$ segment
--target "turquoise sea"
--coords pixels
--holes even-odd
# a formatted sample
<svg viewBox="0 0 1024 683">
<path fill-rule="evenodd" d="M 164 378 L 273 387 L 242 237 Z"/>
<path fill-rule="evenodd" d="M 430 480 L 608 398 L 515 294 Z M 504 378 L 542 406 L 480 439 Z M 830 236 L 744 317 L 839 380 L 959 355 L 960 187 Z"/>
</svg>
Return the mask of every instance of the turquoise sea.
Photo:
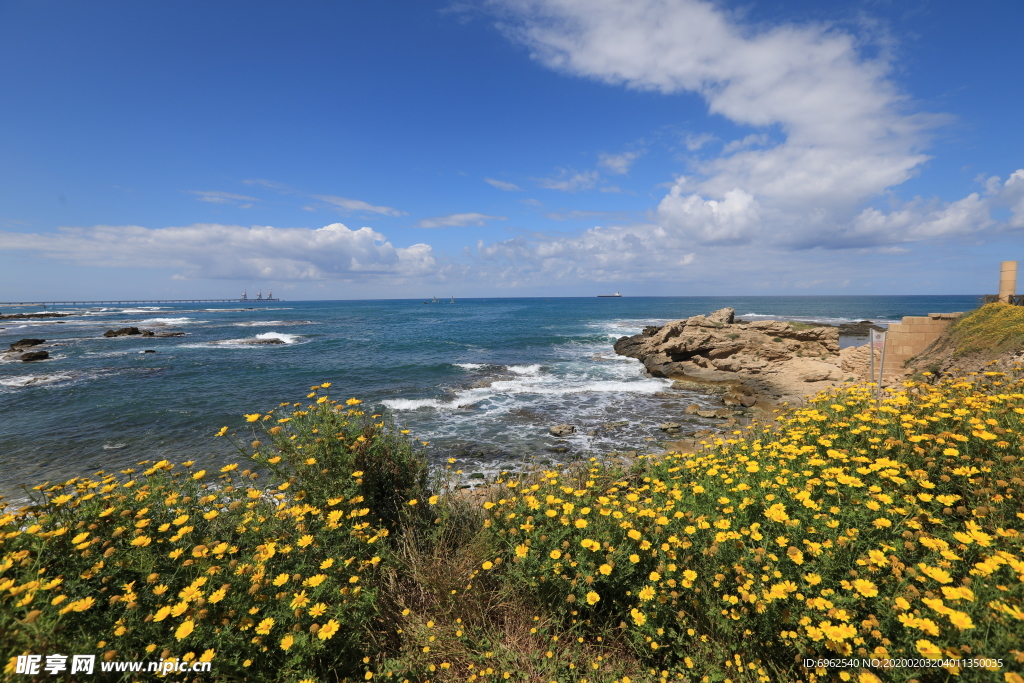
<svg viewBox="0 0 1024 683">
<path fill-rule="evenodd" d="M 710 397 L 669 389 L 669 381 L 642 376 L 640 362 L 615 355 L 611 346 L 618 337 L 639 333 L 642 327 L 731 306 L 745 319 L 789 319 L 837 323 L 864 320 L 887 323 L 906 315 L 968 310 L 979 305 L 977 296 L 860 296 L 756 297 L 707 297 L 472 299 L 426 304 L 423 300 L 327 301 L 126 307 L 51 307 L 46 311 L 74 313 L 58 320 L 0 320 L 0 349 L 24 337 L 45 338 L 50 360 L 32 363 L 0 359 L 0 493 L 12 500 L 23 498 L 20 487 L 104 470 L 115 473 L 145 459 L 196 460 L 210 466 L 237 458 L 228 441 L 213 436 L 225 424 L 245 435 L 243 413 L 268 409 L 285 400 L 303 400 L 311 385 L 330 381 L 334 398 L 360 397 L 377 412 L 389 409 L 396 423 L 414 430 L 434 463 L 453 457 L 467 476 L 512 467 L 528 456 L 557 462 L 613 450 L 643 447 L 665 420 L 680 421 L 682 408 L 694 402 L 712 404 Z M 185 332 L 184 337 L 102 337 L 104 330 L 128 326 L 162 332 Z M 546 428 L 559 422 L 577 425 L 579 432 L 568 439 L 551 438 Z M 610 431 L 599 426 L 618 420 L 629 423 Z M 38 308 L 4 308 L 3 313 L 42 311 Z M 284 344 L 251 344 L 271 338 Z M 701 419 L 685 416 L 697 429 Z"/>
</svg>

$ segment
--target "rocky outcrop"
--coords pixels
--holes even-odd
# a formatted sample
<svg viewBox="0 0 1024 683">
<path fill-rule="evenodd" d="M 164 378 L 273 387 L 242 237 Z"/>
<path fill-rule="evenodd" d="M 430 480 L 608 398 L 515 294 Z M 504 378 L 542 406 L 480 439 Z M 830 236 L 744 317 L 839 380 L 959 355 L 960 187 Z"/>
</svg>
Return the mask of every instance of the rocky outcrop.
<svg viewBox="0 0 1024 683">
<path fill-rule="evenodd" d="M 35 351 L 23 353 L 17 358 L 23 362 L 31 362 L 49 359 L 49 355 L 47 351 Z"/>
<path fill-rule="evenodd" d="M 40 319 L 69 317 L 73 315 L 69 313 L 18 313 L 16 314 L 0 314 L 0 320 Z"/>
<path fill-rule="evenodd" d="M 40 345 L 46 342 L 46 339 L 29 338 L 25 338 L 15 342 L 10 345 L 10 351 L 16 352 L 25 350 L 25 349 Z"/>
<path fill-rule="evenodd" d="M 147 330 L 145 331 L 151 333 L 147 335 L 137 328 L 122 328 L 119 330 L 109 330 L 103 333 L 103 337 L 128 337 L 136 335 L 142 335 L 148 337 L 152 337 L 153 333 Z"/>
<path fill-rule="evenodd" d="M 563 437 L 571 435 L 576 432 L 575 426 L 566 424 L 550 426 L 549 431 L 553 436 Z"/>
<path fill-rule="evenodd" d="M 731 382 L 737 385 L 727 392 L 730 404 L 747 407 L 756 403 L 755 394 L 767 393 L 773 398 L 791 399 L 843 378 L 839 363 L 839 329 L 829 326 L 816 326 L 798 322 L 770 321 L 747 322 L 736 319 L 733 308 L 724 308 L 709 314 L 673 321 L 661 327 L 648 327 L 639 335 L 621 338 L 613 345 L 617 353 L 640 360 L 649 374 L 656 377 L 713 382 Z"/>
</svg>

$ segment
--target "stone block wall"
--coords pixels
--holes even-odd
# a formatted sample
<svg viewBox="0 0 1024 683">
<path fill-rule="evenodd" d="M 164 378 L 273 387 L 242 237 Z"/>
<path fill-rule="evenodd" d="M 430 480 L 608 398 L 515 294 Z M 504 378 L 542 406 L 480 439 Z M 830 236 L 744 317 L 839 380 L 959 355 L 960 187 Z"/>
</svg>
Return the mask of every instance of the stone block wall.
<svg viewBox="0 0 1024 683">
<path fill-rule="evenodd" d="M 958 313 L 932 313 L 927 316 L 905 316 L 900 323 L 890 325 L 886 336 L 885 357 L 883 376 L 887 378 L 904 373 L 904 362 L 921 353 L 942 334 L 951 323 L 964 314 Z"/>
</svg>

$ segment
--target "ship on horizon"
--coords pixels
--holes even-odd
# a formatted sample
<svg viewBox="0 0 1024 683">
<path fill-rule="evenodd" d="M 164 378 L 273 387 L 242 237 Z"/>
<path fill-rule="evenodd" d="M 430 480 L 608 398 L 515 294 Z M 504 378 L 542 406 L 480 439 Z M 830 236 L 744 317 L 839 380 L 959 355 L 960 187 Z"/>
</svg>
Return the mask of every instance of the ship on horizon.
<svg viewBox="0 0 1024 683">
<path fill-rule="evenodd" d="M 600 298 L 620 298 L 623 296 L 618 292 L 616 292 L 612 294 L 602 295 L 597 295 L 599 299 Z"/>
</svg>

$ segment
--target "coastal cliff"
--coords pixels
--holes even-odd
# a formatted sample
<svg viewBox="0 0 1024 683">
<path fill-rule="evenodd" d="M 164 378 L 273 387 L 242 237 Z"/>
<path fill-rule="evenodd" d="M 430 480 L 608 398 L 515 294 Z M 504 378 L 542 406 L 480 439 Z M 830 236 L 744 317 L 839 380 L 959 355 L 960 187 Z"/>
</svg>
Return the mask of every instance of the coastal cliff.
<svg viewBox="0 0 1024 683">
<path fill-rule="evenodd" d="M 699 315 L 670 322 L 661 327 L 648 326 L 641 334 L 618 339 L 613 347 L 618 354 L 640 360 L 649 375 L 691 382 L 734 385 L 741 393 L 759 395 L 768 400 L 793 401 L 842 381 L 844 377 L 840 364 L 838 328 L 828 326 L 815 326 L 799 322 L 767 321 L 748 322 L 736 319 L 734 308 L 724 308 L 707 315 Z"/>
</svg>

